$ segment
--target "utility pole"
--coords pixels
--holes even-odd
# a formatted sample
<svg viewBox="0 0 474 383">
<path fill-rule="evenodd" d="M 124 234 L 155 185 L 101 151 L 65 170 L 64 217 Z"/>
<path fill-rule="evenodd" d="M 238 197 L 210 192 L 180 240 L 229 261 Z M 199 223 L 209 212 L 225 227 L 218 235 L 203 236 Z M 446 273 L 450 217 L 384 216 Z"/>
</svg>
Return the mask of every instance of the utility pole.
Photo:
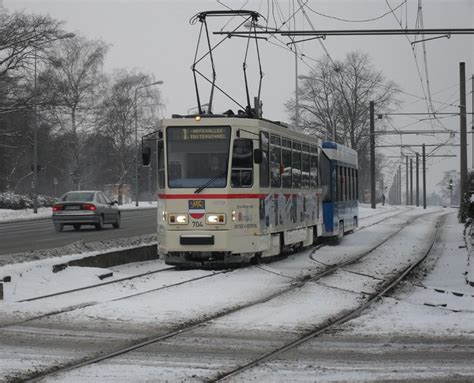
<svg viewBox="0 0 474 383">
<path fill-rule="evenodd" d="M 460 145 L 460 189 L 461 193 L 460 198 L 460 204 L 462 204 L 465 192 L 467 177 L 467 149 L 466 118 L 466 99 L 465 76 L 465 63 L 461 61 L 460 66 Z"/>
<path fill-rule="evenodd" d="M 370 101 L 370 158 L 371 164 L 370 162 L 371 185 L 371 208 L 374 209 L 376 208 L 375 183 L 375 137 L 374 130 L 375 132 L 374 125 L 374 101 Z"/>
<path fill-rule="evenodd" d="M 414 159 L 410 158 L 410 205 L 413 205 L 413 160 Z"/>
<path fill-rule="evenodd" d="M 400 165 L 397 170 L 397 205 L 400 205 Z"/>
<path fill-rule="evenodd" d="M 34 141 L 33 176 L 33 189 L 34 193 L 33 202 L 33 213 L 36 214 L 38 213 L 38 143 L 38 128 L 37 105 L 37 49 L 35 46 L 34 51 L 34 93 L 33 97 L 34 107 Z"/>
<path fill-rule="evenodd" d="M 471 113 L 471 147 L 472 153 L 471 151 L 472 168 L 474 171 L 474 75 L 472 75 L 471 80 L 472 80 L 471 87 L 471 98 L 472 102 Z"/>
<path fill-rule="evenodd" d="M 423 188 L 423 208 L 426 209 L 426 161 L 425 150 L 425 146 L 423 143 L 422 148 L 422 168 Z"/>
<path fill-rule="evenodd" d="M 397 174 L 395 173 L 393 177 L 392 187 L 390 188 L 389 197 L 389 203 L 393 205 L 396 205 L 397 203 Z"/>
<path fill-rule="evenodd" d="M 382 194 L 382 205 L 385 205 L 385 197 L 386 199 L 385 193 L 384 180 L 382 175 L 380 182 L 380 187 Z"/>
<path fill-rule="evenodd" d="M 296 45 L 294 46 L 295 52 L 295 102 L 295 127 L 298 132 L 299 122 L 299 96 L 298 75 L 298 60 L 297 49 Z"/>
<path fill-rule="evenodd" d="M 408 207 L 409 203 L 409 164 L 408 166 L 409 162 L 408 156 L 405 156 L 406 160 L 406 204 Z"/>
<path fill-rule="evenodd" d="M 419 154 L 420 153 L 416 152 L 416 205 L 418 208 L 419 204 Z"/>
<path fill-rule="evenodd" d="M 399 197 L 399 203 L 397 204 L 401 205 L 402 203 L 402 176 L 401 165 L 399 165 L 398 173 L 399 179 L 399 184 L 398 182 L 399 188 L 399 193 L 398 191 Z"/>
<path fill-rule="evenodd" d="M 450 197 L 450 204 L 452 207 L 453 203 L 453 181 L 451 178 L 449 181 Z"/>
</svg>

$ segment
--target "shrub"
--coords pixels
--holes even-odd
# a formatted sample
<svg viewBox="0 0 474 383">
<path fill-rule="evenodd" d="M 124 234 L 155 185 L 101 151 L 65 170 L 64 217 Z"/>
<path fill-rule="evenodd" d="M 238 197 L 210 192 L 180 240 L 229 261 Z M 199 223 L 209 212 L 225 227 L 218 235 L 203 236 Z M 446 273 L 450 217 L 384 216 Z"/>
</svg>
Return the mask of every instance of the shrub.
<svg viewBox="0 0 474 383">
<path fill-rule="evenodd" d="M 9 192 L 0 193 L 0 209 L 11 209 L 16 210 L 29 208 L 33 208 L 33 197 L 30 195 L 20 195 Z M 38 195 L 38 207 L 50 207 L 54 201 L 54 198 L 47 196 L 42 195 Z"/>
</svg>

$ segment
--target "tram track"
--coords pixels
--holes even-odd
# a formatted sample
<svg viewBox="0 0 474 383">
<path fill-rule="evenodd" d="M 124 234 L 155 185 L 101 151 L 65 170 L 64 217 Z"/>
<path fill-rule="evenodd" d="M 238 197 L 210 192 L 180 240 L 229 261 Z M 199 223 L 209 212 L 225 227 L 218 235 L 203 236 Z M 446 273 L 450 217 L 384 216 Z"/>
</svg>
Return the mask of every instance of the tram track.
<svg viewBox="0 0 474 383">
<path fill-rule="evenodd" d="M 137 274 L 114 280 L 67 290 L 55 292 L 55 293 L 41 295 L 20 300 L 17 302 L 29 302 L 57 297 L 63 295 L 76 293 L 81 291 L 95 289 L 110 285 L 124 282 L 139 278 L 144 278 L 158 273 L 170 271 L 175 271 L 179 268 L 173 266 L 162 269 Z M 108 301 L 90 301 L 65 307 L 61 309 L 56 309 L 49 312 L 12 322 L 0 324 L 0 329 L 2 328 L 14 326 L 37 320 L 43 319 L 98 305 Z M 171 288 L 180 286 L 186 283 L 191 283 L 206 278 L 212 277 L 223 273 L 232 271 L 232 269 L 212 273 L 208 275 L 190 279 L 151 289 L 144 290 L 137 293 L 130 294 L 126 294 L 120 297 L 115 298 L 109 301 L 115 301 L 129 299 L 133 297 Z M 405 212 L 404 210 L 372 223 L 364 226 L 356 231 L 363 230 L 391 218 L 396 217 Z M 315 252 L 323 247 L 328 245 L 328 243 L 323 243 L 317 245 L 312 248 L 310 258 L 315 261 L 312 256 Z M 280 273 L 275 274 L 292 279 L 297 283 L 297 278 L 286 276 Z M 270 272 L 261 265 L 254 265 L 265 271 Z M 329 267 L 328 273 L 332 272 L 331 265 L 326 265 L 322 265 Z M 306 276 L 302 279 L 310 278 Z M 355 258 L 353 262 L 358 261 Z"/>
<path fill-rule="evenodd" d="M 355 263 L 360 260 L 391 239 L 412 222 L 433 213 L 425 213 L 423 215 L 409 218 L 405 225 L 400 228 L 383 240 L 358 256 L 336 265 L 331 265 L 318 272 L 313 275 L 307 274 L 294 279 L 291 284 L 262 298 L 251 301 L 224 309 L 211 315 L 207 315 L 198 320 L 190 320 L 164 333 L 142 339 L 138 339 L 125 347 L 120 347 L 110 352 L 105 352 L 100 355 L 69 362 L 57 366 L 53 366 L 28 377 L 29 381 L 38 381 L 44 378 L 54 376 L 61 373 L 73 370 L 113 358 L 177 336 L 207 325 L 214 321 L 246 309 L 271 301 L 271 300 L 302 288 L 309 282 L 316 282 L 325 277 L 350 264 Z M 345 312 L 339 317 L 329 321 L 326 325 L 318 329 L 318 334 L 334 326 L 350 319 L 368 306 L 366 305 L 350 312 Z M 386 288 L 381 292 L 370 297 L 370 303 L 382 296 L 394 286 L 383 283 Z M 224 379 L 228 373 L 220 373 L 217 379 Z M 317 336 L 314 331 L 303 339 Z M 273 352 L 263 356 L 271 359 Z M 401 274 L 406 275 L 412 268 L 405 270 Z M 297 343 L 292 342 L 288 347 L 296 347 Z M 263 360 L 256 361 L 252 362 L 258 364 Z M 237 371 L 228 372 L 234 375 Z M 284 352 L 284 350 L 276 351 L 278 353 Z M 434 245 L 434 238 L 430 248 Z M 424 257 L 430 252 L 428 251 Z"/>
<path fill-rule="evenodd" d="M 17 321 L 0 325 L 0 329 L 20 325 L 37 320 L 44 319 L 82 309 L 89 307 L 96 306 L 105 303 L 129 299 L 134 297 L 180 286 L 188 283 L 192 283 L 204 279 L 214 277 L 221 274 L 230 272 L 233 270 L 221 270 L 204 275 L 158 287 L 128 294 L 105 301 L 95 301 L 78 304 L 31 317 Z M 117 282 L 122 282 L 134 279 L 140 277 L 144 277 L 152 275 L 162 271 L 170 271 L 176 269 L 175 267 L 168 268 L 129 277 L 114 281 L 109 281 L 109 283 L 99 284 L 57 293 L 20 301 L 21 302 L 44 299 L 46 299 L 57 296 L 89 289 L 98 288 Z"/>
<path fill-rule="evenodd" d="M 258 365 L 279 355 L 295 348 L 319 336 L 324 333 L 357 317 L 364 311 L 387 294 L 390 291 L 396 287 L 417 267 L 426 259 L 432 250 L 438 237 L 439 225 L 439 221 L 436 225 L 436 230 L 429 247 L 423 255 L 390 278 L 384 280 L 375 293 L 369 294 L 365 302 L 353 309 L 341 312 L 339 315 L 329 319 L 323 324 L 311 330 L 302 336 L 294 340 L 251 361 L 244 365 L 228 371 L 219 373 L 216 378 L 209 379 L 207 382 L 221 382 L 236 376 Z"/>
<path fill-rule="evenodd" d="M 176 267 L 170 267 L 162 269 L 155 270 L 126 277 L 100 283 L 84 286 L 77 288 L 61 291 L 57 292 L 19 300 L 18 302 L 31 302 L 37 300 L 55 297 L 80 291 L 91 289 L 98 288 L 112 284 L 133 280 L 134 279 L 148 276 L 162 272 L 173 270 L 176 270 Z"/>
</svg>

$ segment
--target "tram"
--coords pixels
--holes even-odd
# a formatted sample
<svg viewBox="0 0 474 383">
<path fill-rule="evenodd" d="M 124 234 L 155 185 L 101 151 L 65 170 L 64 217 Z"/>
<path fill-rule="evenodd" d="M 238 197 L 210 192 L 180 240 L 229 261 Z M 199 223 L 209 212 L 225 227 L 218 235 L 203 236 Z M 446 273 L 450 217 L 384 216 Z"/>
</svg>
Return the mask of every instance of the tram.
<svg viewBox="0 0 474 383">
<path fill-rule="evenodd" d="M 199 115 L 189 116 L 174 115 L 169 119 L 161 120 L 156 132 L 142 139 L 143 162 L 146 166 L 150 161 L 152 146 L 156 147 L 158 188 L 158 252 L 167 264 L 184 267 L 233 266 L 269 259 L 289 249 L 309 246 L 322 237 L 340 237 L 357 226 L 357 155 L 355 151 L 341 145 L 320 140 L 288 129 L 286 125 L 261 118 L 233 115 Z"/>
</svg>

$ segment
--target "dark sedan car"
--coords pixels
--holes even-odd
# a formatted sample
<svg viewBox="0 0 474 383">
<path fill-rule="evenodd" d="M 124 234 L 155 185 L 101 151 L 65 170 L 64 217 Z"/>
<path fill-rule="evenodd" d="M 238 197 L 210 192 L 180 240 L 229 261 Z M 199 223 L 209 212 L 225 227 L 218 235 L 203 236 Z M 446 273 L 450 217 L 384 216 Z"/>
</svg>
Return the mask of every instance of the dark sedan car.
<svg viewBox="0 0 474 383">
<path fill-rule="evenodd" d="M 52 207 L 53 212 L 52 219 L 54 224 L 55 230 L 59 232 L 63 230 L 64 225 L 69 225 L 73 226 L 75 230 L 79 230 L 82 225 L 94 225 L 97 230 L 101 230 L 105 224 L 112 224 L 114 228 L 119 228 L 121 220 L 120 213 L 116 201 L 111 201 L 102 191 L 70 191 L 62 196 Z"/>
</svg>

